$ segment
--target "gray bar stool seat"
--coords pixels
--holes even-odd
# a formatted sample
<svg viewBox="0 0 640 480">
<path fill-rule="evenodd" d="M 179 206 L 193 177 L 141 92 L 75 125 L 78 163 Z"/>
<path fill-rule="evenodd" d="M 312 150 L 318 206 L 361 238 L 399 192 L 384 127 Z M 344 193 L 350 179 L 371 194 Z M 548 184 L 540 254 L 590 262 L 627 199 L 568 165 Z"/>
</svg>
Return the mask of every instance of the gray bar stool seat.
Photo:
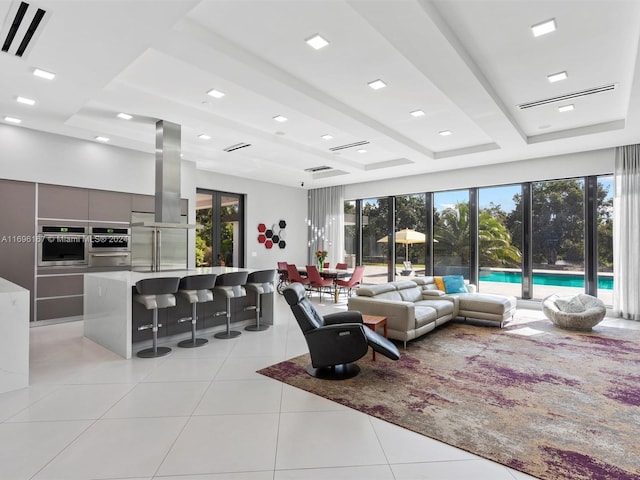
<svg viewBox="0 0 640 480">
<path fill-rule="evenodd" d="M 246 307 L 245 310 L 256 310 L 256 321 L 255 325 L 250 325 L 244 328 L 248 331 L 262 331 L 268 329 L 269 325 L 260 325 L 260 319 L 262 295 L 266 293 L 271 293 L 275 291 L 274 284 L 276 274 L 276 270 L 263 270 L 250 273 L 247 278 L 247 282 L 245 285 L 246 290 L 255 294 L 256 300 L 255 305 Z"/>
<path fill-rule="evenodd" d="M 174 307 L 176 304 L 175 294 L 178 290 L 180 279 L 179 277 L 163 277 L 159 278 L 151 278 L 140 280 L 135 285 L 137 293 L 132 299 L 141 304 L 148 310 L 153 310 L 152 338 L 152 347 L 138 351 L 137 356 L 143 358 L 152 358 L 166 355 L 171 352 L 171 348 L 167 347 L 157 347 L 158 326 L 158 309 Z"/>
<path fill-rule="evenodd" d="M 216 315 L 226 314 L 227 322 L 227 328 L 225 332 L 219 332 L 213 335 L 215 338 L 226 339 L 234 338 L 240 335 L 241 332 L 231 330 L 231 303 L 232 299 L 246 296 L 246 290 L 244 287 L 248 276 L 248 272 L 229 272 L 218 276 L 216 280 L 214 291 L 214 295 L 219 295 L 226 299 L 226 310 L 221 312 L 217 312 Z"/>
<path fill-rule="evenodd" d="M 191 339 L 183 340 L 178 343 L 178 347 L 189 348 L 193 348 L 202 346 L 207 344 L 208 340 L 204 338 L 196 338 L 197 318 L 197 307 L 198 303 L 205 303 L 213 300 L 214 296 L 212 290 L 215 285 L 217 275 L 213 274 L 203 274 L 201 275 L 193 275 L 184 277 L 180 280 L 178 294 L 189 302 L 192 306 L 192 310 L 191 317 L 184 320 L 191 320 L 192 333 Z"/>
</svg>

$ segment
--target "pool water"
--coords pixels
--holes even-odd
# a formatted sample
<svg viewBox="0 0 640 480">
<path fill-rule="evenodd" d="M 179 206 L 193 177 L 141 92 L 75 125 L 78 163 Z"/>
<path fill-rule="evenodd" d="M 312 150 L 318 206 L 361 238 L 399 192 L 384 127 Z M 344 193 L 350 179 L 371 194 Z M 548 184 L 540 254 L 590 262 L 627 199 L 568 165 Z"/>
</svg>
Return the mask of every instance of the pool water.
<svg viewBox="0 0 640 480">
<path fill-rule="evenodd" d="M 579 287 L 584 288 L 584 275 L 572 274 L 534 273 L 533 278 L 533 285 L 540 285 L 563 286 L 570 287 Z M 510 283 L 521 283 L 521 272 L 497 271 L 481 272 L 479 281 Z M 598 289 L 613 290 L 613 276 L 598 276 Z"/>
</svg>

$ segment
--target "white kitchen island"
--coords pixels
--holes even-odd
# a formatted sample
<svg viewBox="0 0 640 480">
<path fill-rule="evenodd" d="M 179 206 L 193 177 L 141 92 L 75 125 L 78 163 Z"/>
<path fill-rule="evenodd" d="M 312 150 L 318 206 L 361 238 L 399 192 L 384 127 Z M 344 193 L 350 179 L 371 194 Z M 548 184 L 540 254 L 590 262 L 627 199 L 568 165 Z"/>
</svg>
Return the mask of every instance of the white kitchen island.
<svg viewBox="0 0 640 480">
<path fill-rule="evenodd" d="M 0 321 L 0 393 L 21 389 L 29 386 L 29 333 L 30 291 L 3 278 L 0 278 L 0 307 L 2 314 Z"/>
<path fill-rule="evenodd" d="M 194 269 L 171 271 L 149 272 L 116 271 L 112 272 L 89 273 L 84 275 L 84 336 L 125 358 L 129 359 L 132 355 L 133 333 L 134 326 L 133 319 L 133 288 L 139 280 L 157 277 L 182 277 L 199 274 L 222 274 L 231 272 L 252 270 L 232 267 L 202 267 Z M 273 323 L 273 298 L 263 298 L 263 312 L 264 322 L 268 324 Z M 255 317 L 255 312 L 247 312 L 244 321 Z M 254 298 L 246 298 L 249 304 L 253 303 Z M 220 317 L 219 322 L 225 321 L 224 317 Z"/>
</svg>

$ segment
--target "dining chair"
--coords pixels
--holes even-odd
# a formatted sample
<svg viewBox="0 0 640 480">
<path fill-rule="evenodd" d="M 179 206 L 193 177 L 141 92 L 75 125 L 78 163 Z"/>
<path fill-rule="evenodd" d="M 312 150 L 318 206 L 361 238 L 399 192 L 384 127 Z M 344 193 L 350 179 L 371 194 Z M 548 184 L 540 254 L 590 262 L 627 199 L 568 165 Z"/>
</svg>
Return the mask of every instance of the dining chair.
<svg viewBox="0 0 640 480">
<path fill-rule="evenodd" d="M 310 289 L 318 291 L 320 295 L 320 301 L 322 301 L 322 293 L 325 291 L 330 294 L 332 293 L 330 288 L 334 286 L 334 280 L 331 278 L 323 278 L 320 273 L 317 267 L 313 265 L 306 265 L 307 276 L 309 281 L 309 285 Z"/>
<path fill-rule="evenodd" d="M 300 283 L 307 288 L 310 282 L 309 278 L 302 276 L 299 272 L 295 264 L 287 264 L 287 272 L 288 280 L 289 284 L 294 283 Z"/>
<path fill-rule="evenodd" d="M 324 262 L 323 264 L 323 268 L 328 269 L 330 268 L 330 262 Z"/>
<path fill-rule="evenodd" d="M 336 265 L 336 269 L 339 270 L 347 270 L 348 268 L 347 263 L 337 263 Z"/>
<path fill-rule="evenodd" d="M 365 266 L 360 265 L 355 268 L 353 273 L 351 277 L 345 280 L 340 279 L 336 280 L 336 284 L 339 289 L 339 293 L 344 290 L 348 291 L 347 292 L 348 296 L 351 296 L 352 290 L 359 287 L 362 281 Z"/>
</svg>

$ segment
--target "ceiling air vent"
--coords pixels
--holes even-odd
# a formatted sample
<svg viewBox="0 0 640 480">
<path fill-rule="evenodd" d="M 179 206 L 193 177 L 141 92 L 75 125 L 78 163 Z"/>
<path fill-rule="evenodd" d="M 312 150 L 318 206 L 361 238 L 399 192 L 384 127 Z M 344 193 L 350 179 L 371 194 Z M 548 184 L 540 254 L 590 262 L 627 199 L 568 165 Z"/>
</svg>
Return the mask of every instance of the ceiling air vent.
<svg viewBox="0 0 640 480">
<path fill-rule="evenodd" d="M 546 99 L 519 104 L 518 106 L 521 110 L 553 103 L 566 101 L 577 98 L 610 91 L 614 90 L 617 86 L 617 84 L 610 84 L 603 86 L 592 88 Z"/>
<path fill-rule="evenodd" d="M 329 166 L 324 165 L 326 166 L 321 166 L 308 168 L 303 171 L 314 173 L 322 171 L 330 170 L 333 168 Z"/>
<path fill-rule="evenodd" d="M 337 151 L 341 150 L 360 146 L 369 144 L 371 142 L 365 141 L 359 141 L 361 142 L 357 142 L 334 147 L 329 149 L 331 151 Z"/>
<path fill-rule="evenodd" d="M 245 148 L 251 146 L 251 144 L 245 143 L 239 143 L 228 147 L 223 150 L 226 152 L 232 152 L 239 149 Z"/>
<path fill-rule="evenodd" d="M 0 41 L 2 45 L 1 51 L 21 57 L 23 57 L 31 45 L 32 40 L 36 37 L 39 32 L 38 28 L 44 25 L 43 21 L 47 12 L 43 9 L 32 6 L 24 2 L 14 2 L 11 6 L 4 25 L 1 32 Z"/>
</svg>

